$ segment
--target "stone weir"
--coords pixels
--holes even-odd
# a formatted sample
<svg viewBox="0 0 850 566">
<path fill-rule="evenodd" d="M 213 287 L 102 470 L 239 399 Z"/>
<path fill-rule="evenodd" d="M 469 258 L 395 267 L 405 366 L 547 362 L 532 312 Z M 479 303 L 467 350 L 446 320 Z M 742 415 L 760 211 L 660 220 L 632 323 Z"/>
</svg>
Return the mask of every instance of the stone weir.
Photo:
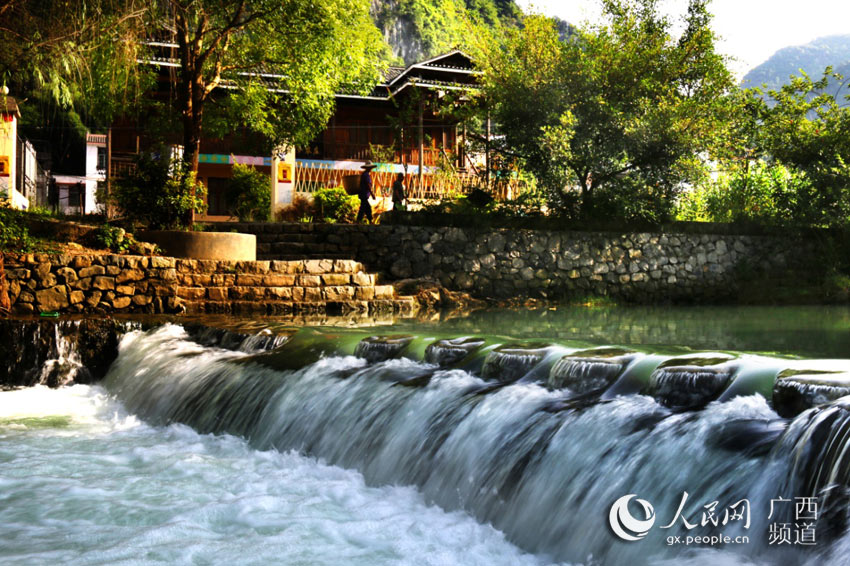
<svg viewBox="0 0 850 566">
<path fill-rule="evenodd" d="M 4 254 L 12 311 L 22 315 L 49 312 L 72 313 L 183 313 L 332 314 L 388 312 L 411 315 L 418 307 L 412 297 L 396 297 L 392 285 L 378 285 L 376 275 L 364 272 L 362 264 L 352 260 L 317 259 L 282 261 L 222 261 L 115 255 Z"/>
</svg>

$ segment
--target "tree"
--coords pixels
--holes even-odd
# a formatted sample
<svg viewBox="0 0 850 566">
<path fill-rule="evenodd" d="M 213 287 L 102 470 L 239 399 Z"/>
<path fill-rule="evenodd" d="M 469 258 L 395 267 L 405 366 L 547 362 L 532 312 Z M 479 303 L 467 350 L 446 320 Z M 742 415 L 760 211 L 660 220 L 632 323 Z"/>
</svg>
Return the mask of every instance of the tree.
<svg viewBox="0 0 850 566">
<path fill-rule="evenodd" d="M 95 121 L 106 123 L 119 111 L 123 111 L 147 85 L 137 63 L 142 48 L 138 40 L 143 34 L 148 3 L 137 0 L 92 0 L 85 2 L 70 2 L 59 0 L 5 0 L 0 3 L 0 82 L 8 85 L 15 96 L 26 98 L 34 97 L 39 101 L 53 104 L 64 110 L 73 110 Z"/>
<path fill-rule="evenodd" d="M 761 140 L 764 153 L 771 159 L 803 174 L 810 181 L 804 185 L 806 190 L 797 195 L 797 222 L 821 225 L 846 224 L 850 218 L 850 109 L 825 90 L 832 78 L 841 83 L 844 78 L 827 68 L 820 80 L 814 81 L 805 74 L 799 77 L 792 77 L 790 83 L 768 93 L 776 103 L 769 109 L 764 108 L 761 129 Z"/>
<path fill-rule="evenodd" d="M 723 56 L 714 51 L 715 38 L 705 0 L 691 0 L 684 21 L 684 30 L 679 37 L 672 36 L 672 21 L 659 13 L 656 0 L 603 0 L 605 24 L 580 30 L 567 41 L 560 42 L 555 21 L 538 16 L 527 17 L 522 30 L 503 30 L 504 42 L 480 48 L 486 94 L 493 103 L 492 111 L 507 147 L 524 158 L 527 166 L 549 190 L 554 201 L 566 202 L 577 186 L 582 214 L 641 216 L 646 212 L 656 221 L 666 214 L 677 188 L 700 170 L 699 154 L 710 149 L 718 136 L 726 103 L 724 97 L 734 85 Z"/>
<path fill-rule="evenodd" d="M 197 169 L 200 141 L 208 102 L 213 98 L 228 123 L 220 126 L 232 130 L 235 125 L 242 125 L 267 136 L 272 145 L 307 143 L 327 121 L 333 110 L 333 94 L 342 88 L 363 92 L 377 81 L 382 41 L 369 16 L 369 0 L 207 0 L 167 0 L 160 5 L 161 17 L 170 21 L 179 61 L 176 89 L 177 106 L 182 118 L 184 159 L 193 171 Z"/>
</svg>

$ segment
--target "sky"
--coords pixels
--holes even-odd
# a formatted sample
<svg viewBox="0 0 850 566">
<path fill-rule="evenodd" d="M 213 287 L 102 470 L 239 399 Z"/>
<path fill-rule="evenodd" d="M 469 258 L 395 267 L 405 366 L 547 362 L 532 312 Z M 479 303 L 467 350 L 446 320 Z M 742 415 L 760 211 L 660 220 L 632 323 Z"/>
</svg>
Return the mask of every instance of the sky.
<svg viewBox="0 0 850 566">
<path fill-rule="evenodd" d="M 718 51 L 736 58 L 729 66 L 740 79 L 749 70 L 763 62 L 779 49 L 788 46 L 805 44 L 817 38 L 829 35 L 850 34 L 850 0 L 712 0 L 708 8 L 715 16 L 713 26 L 721 39 L 718 45 Z M 518 4 L 528 11 L 529 7 L 534 11 L 557 16 L 571 23 L 598 20 L 600 0 L 518 0 Z M 661 0 L 661 6 L 668 14 L 676 16 L 685 14 L 688 0 Z"/>
</svg>

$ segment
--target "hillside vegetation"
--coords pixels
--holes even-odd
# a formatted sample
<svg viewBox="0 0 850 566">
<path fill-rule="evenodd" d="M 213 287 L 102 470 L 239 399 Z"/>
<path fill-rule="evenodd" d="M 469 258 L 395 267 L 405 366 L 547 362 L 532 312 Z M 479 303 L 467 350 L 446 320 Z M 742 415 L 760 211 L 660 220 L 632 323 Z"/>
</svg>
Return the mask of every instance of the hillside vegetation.
<svg viewBox="0 0 850 566">
<path fill-rule="evenodd" d="M 371 10 L 373 19 L 391 48 L 396 64 L 409 64 L 462 46 L 464 38 L 469 33 L 465 23 L 468 15 L 480 19 L 484 24 L 494 25 L 498 23 L 518 23 L 522 11 L 513 0 L 373 0 Z"/>
<path fill-rule="evenodd" d="M 833 70 L 847 78 L 850 74 L 850 35 L 837 35 L 819 38 L 806 45 L 786 47 L 779 50 L 766 61 L 748 72 L 742 81 L 743 87 L 759 87 L 766 84 L 765 91 L 775 90 L 788 83 L 791 75 L 799 76 L 801 70 L 808 74 L 814 80 L 821 78 L 826 67 L 831 66 Z M 827 91 L 831 94 L 848 95 L 850 91 L 846 85 L 841 85 L 833 79 Z"/>
</svg>

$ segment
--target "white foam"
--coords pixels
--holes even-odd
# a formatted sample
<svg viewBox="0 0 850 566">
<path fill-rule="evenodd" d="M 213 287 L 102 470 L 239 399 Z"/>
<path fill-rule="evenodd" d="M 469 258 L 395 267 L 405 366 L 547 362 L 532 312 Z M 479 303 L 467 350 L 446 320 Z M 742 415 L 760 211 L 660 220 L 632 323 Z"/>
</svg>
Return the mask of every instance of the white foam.
<svg viewBox="0 0 850 566">
<path fill-rule="evenodd" d="M 368 487 L 360 473 L 323 464 L 297 454 L 254 450 L 242 440 L 231 436 L 199 435 L 186 426 L 150 427 L 129 417 L 97 387 L 78 386 L 56 390 L 38 388 L 0 393 L 0 528 L 4 532 L 0 562 L 39 564 L 185 564 L 194 563 L 247 564 L 295 563 L 312 564 L 541 564 L 541 559 L 521 552 L 492 527 L 480 524 L 463 512 L 447 512 L 425 503 L 421 494 L 411 487 Z M 9 427 L 9 419 L 65 415 L 73 425 L 74 434 L 67 434 L 67 427 L 34 429 Z"/>
</svg>

